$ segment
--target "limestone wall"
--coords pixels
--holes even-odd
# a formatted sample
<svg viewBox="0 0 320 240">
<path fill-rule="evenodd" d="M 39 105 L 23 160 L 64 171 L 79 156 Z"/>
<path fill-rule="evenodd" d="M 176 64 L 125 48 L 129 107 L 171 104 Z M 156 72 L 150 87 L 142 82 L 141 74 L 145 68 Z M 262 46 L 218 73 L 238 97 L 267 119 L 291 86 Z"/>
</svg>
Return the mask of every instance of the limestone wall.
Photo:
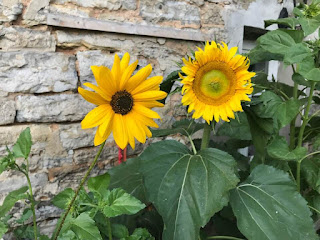
<svg viewBox="0 0 320 240">
<path fill-rule="evenodd" d="M 5 145 L 11 147 L 22 130 L 29 126 L 33 137 L 33 144 L 31 156 L 31 180 L 35 190 L 36 199 L 43 201 L 37 211 L 41 224 L 47 227 L 54 224 L 55 220 L 46 220 L 58 215 L 59 211 L 50 205 L 50 198 L 65 188 L 75 186 L 97 152 L 97 148 L 93 147 L 93 140 L 95 129 L 81 130 L 80 121 L 94 106 L 80 98 L 76 88 L 85 82 L 95 81 L 90 69 L 90 65 L 101 65 L 112 66 L 114 53 L 122 54 L 129 51 L 133 60 L 139 59 L 139 68 L 151 63 L 154 70 L 152 74 L 166 76 L 172 71 L 177 69 L 175 62 L 204 40 L 222 40 L 242 45 L 243 23 L 254 1 L 239 0 L 67 0 L 0 0 L 0 156 L 5 154 Z M 163 118 L 161 125 L 165 127 L 186 114 L 180 104 L 180 97 L 177 93 L 168 99 L 166 107 L 158 111 Z M 9 191 L 16 189 L 26 183 L 24 177 L 14 172 L 7 172 L 0 175 L 0 203 Z M 104 152 L 95 172 L 105 171 L 117 157 L 117 149 L 111 135 L 108 140 Z M 275 9 L 267 17 L 272 18 L 277 16 L 283 5 L 276 0 L 266 1 Z M 139 144 L 134 151 L 129 149 L 129 156 L 137 155 L 145 146 Z M 238 34 L 234 36 L 233 28 L 237 28 Z M 263 21 L 259 18 L 259 25 L 263 26 Z"/>
</svg>

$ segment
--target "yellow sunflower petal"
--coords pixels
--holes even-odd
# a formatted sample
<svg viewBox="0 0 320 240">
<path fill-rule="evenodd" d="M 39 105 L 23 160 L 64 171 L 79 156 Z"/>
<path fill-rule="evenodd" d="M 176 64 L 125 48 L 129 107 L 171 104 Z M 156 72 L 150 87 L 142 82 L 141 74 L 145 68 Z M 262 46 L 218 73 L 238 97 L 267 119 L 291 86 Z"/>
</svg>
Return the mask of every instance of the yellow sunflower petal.
<svg viewBox="0 0 320 240">
<path fill-rule="evenodd" d="M 134 105 L 133 109 L 140 114 L 150 118 L 154 118 L 159 119 L 161 118 L 157 112 L 153 111 L 150 109 L 144 106 L 137 103 L 137 104 Z"/>
<path fill-rule="evenodd" d="M 136 68 L 138 63 L 138 61 L 133 62 L 130 66 L 126 68 L 122 74 L 121 80 L 120 83 L 120 88 L 118 89 L 123 90 L 124 87 L 129 79 Z"/>
<path fill-rule="evenodd" d="M 161 107 L 165 106 L 164 105 L 164 104 L 157 101 L 148 101 L 144 102 L 139 102 L 139 104 L 144 106 L 148 108 Z"/>
<path fill-rule="evenodd" d="M 122 149 L 123 149 L 127 146 L 128 142 L 128 138 L 125 125 L 124 126 L 123 116 L 120 114 L 116 114 L 114 115 L 113 126 L 113 133 L 116 144 Z"/>
<path fill-rule="evenodd" d="M 116 54 L 115 54 L 113 66 L 111 71 L 112 73 L 113 78 L 116 84 L 116 88 L 117 92 L 119 90 L 121 75 L 120 63 L 120 59 L 118 55 Z"/>
<path fill-rule="evenodd" d="M 111 95 L 108 94 L 103 90 L 97 86 L 91 83 L 87 82 L 88 83 L 84 83 L 83 85 L 89 88 L 90 88 L 96 92 L 103 98 L 108 101 L 111 101 Z"/>
<path fill-rule="evenodd" d="M 130 61 L 130 57 L 129 53 L 125 53 L 121 60 L 120 65 L 120 70 L 122 74 L 128 66 Z"/>
<path fill-rule="evenodd" d="M 139 84 L 145 80 L 151 73 L 152 69 L 151 65 L 150 64 L 145 67 L 141 69 L 133 76 L 129 79 L 126 85 L 126 90 L 130 92 L 134 89 L 139 86 Z"/>
<path fill-rule="evenodd" d="M 95 127 L 101 124 L 106 116 L 106 114 L 105 113 L 110 111 L 111 106 L 108 104 L 103 104 L 105 105 L 101 105 L 95 108 L 88 113 L 82 121 L 81 124 L 82 128 L 85 129 Z"/>
<path fill-rule="evenodd" d="M 108 109 L 108 113 L 106 110 L 106 116 L 103 121 L 103 122 L 99 127 L 99 133 L 102 137 L 106 131 L 110 126 L 109 127 L 110 123 L 112 126 L 112 122 L 115 114 L 114 113 L 111 107 Z"/>
<path fill-rule="evenodd" d="M 164 99 L 167 95 L 167 93 L 163 91 L 146 91 L 148 92 L 144 92 L 133 95 L 134 100 L 138 102 L 143 101 L 159 100 Z"/>
<path fill-rule="evenodd" d="M 98 127 L 94 140 L 94 145 L 97 146 L 103 143 L 108 138 L 111 133 L 112 129 L 112 122 L 110 122 L 110 123 L 102 136 L 100 136 L 99 132 L 100 132 L 99 130 L 101 126 Z"/>
<path fill-rule="evenodd" d="M 111 72 L 108 67 L 102 66 L 91 66 L 91 69 L 94 75 L 96 81 L 99 87 L 104 92 L 108 95 L 110 95 L 114 94 L 115 91 L 116 93 L 116 86 Z"/>
<path fill-rule="evenodd" d="M 136 95 L 135 94 L 151 90 L 155 90 L 155 88 L 159 88 L 159 84 L 162 82 L 163 78 L 162 76 L 154 76 L 144 81 L 136 88 L 131 92 L 132 95 Z"/>
<path fill-rule="evenodd" d="M 86 90 L 80 87 L 79 86 L 78 91 L 84 99 L 91 103 L 92 103 L 96 105 L 100 105 L 105 104 L 108 102 L 97 93 Z"/>
</svg>

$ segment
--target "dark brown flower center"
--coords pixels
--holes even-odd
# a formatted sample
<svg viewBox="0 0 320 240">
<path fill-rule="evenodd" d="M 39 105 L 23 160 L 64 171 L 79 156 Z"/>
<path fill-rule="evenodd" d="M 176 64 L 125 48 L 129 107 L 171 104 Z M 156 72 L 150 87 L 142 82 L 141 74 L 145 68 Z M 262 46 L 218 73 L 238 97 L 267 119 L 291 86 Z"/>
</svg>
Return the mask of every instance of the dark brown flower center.
<svg viewBox="0 0 320 240">
<path fill-rule="evenodd" d="M 129 93 L 125 90 L 121 91 L 119 91 L 115 93 L 112 97 L 110 104 L 112 108 L 115 113 L 125 115 L 130 112 L 133 106 L 133 99 L 130 93 Z"/>
</svg>

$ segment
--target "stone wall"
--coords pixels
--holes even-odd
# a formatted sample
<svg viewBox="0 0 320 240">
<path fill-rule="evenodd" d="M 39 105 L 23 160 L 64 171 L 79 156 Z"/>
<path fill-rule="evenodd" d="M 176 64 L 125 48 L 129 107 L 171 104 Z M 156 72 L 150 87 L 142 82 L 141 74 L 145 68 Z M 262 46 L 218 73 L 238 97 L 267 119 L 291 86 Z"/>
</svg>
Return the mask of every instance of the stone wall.
<svg viewBox="0 0 320 240">
<path fill-rule="evenodd" d="M 45 226 L 42 231 L 50 231 L 56 220 L 46 220 L 58 216 L 59 211 L 50 205 L 50 198 L 67 187 L 75 187 L 98 150 L 92 145 L 95 129 L 81 130 L 80 121 L 94 106 L 80 98 L 76 88 L 86 82 L 95 82 L 90 67 L 92 65 L 101 65 L 112 66 L 114 54 L 128 52 L 132 55 L 132 60 L 139 59 L 139 68 L 151 63 L 154 69 L 152 75 L 167 75 L 172 71 L 177 69 L 176 62 L 197 45 L 201 45 L 200 41 L 216 39 L 228 42 L 233 38 L 229 30 L 236 26 L 244 28 L 229 22 L 236 13 L 244 16 L 254 1 L 218 0 L 50 0 L 0 0 L 0 156 L 5 154 L 5 146 L 12 147 L 20 132 L 30 126 L 33 140 L 31 156 L 31 180 L 35 190 L 36 199 L 43 201 L 37 210 L 40 225 Z M 180 94 L 169 97 L 165 108 L 157 110 L 163 118 L 162 127 L 168 126 L 176 120 L 184 117 L 185 113 L 180 103 Z M 18 188 L 27 183 L 22 175 L 12 172 L 6 172 L 0 175 L 0 203 L 8 192 Z M 94 173 L 94 175 L 109 168 L 117 157 L 117 149 L 111 135 Z M 129 149 L 129 156 L 138 155 L 146 145 L 138 144 L 135 150 Z M 276 0 L 268 1 L 270 5 L 280 9 L 282 5 Z M 183 141 L 183 137 L 175 136 Z M 259 25 L 264 24 L 261 19 Z M 240 17 L 239 22 L 244 20 Z"/>
</svg>

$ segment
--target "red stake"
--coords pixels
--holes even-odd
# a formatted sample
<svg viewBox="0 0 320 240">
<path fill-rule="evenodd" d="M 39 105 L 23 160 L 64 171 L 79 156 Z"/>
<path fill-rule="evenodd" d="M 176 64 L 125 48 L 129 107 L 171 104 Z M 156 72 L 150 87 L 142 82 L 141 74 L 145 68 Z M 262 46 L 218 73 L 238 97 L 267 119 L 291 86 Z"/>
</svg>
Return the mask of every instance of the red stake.
<svg viewBox="0 0 320 240">
<path fill-rule="evenodd" d="M 121 164 L 121 163 L 126 161 L 127 159 L 127 147 L 126 147 L 122 150 L 119 146 L 118 148 L 118 163 Z"/>
</svg>

